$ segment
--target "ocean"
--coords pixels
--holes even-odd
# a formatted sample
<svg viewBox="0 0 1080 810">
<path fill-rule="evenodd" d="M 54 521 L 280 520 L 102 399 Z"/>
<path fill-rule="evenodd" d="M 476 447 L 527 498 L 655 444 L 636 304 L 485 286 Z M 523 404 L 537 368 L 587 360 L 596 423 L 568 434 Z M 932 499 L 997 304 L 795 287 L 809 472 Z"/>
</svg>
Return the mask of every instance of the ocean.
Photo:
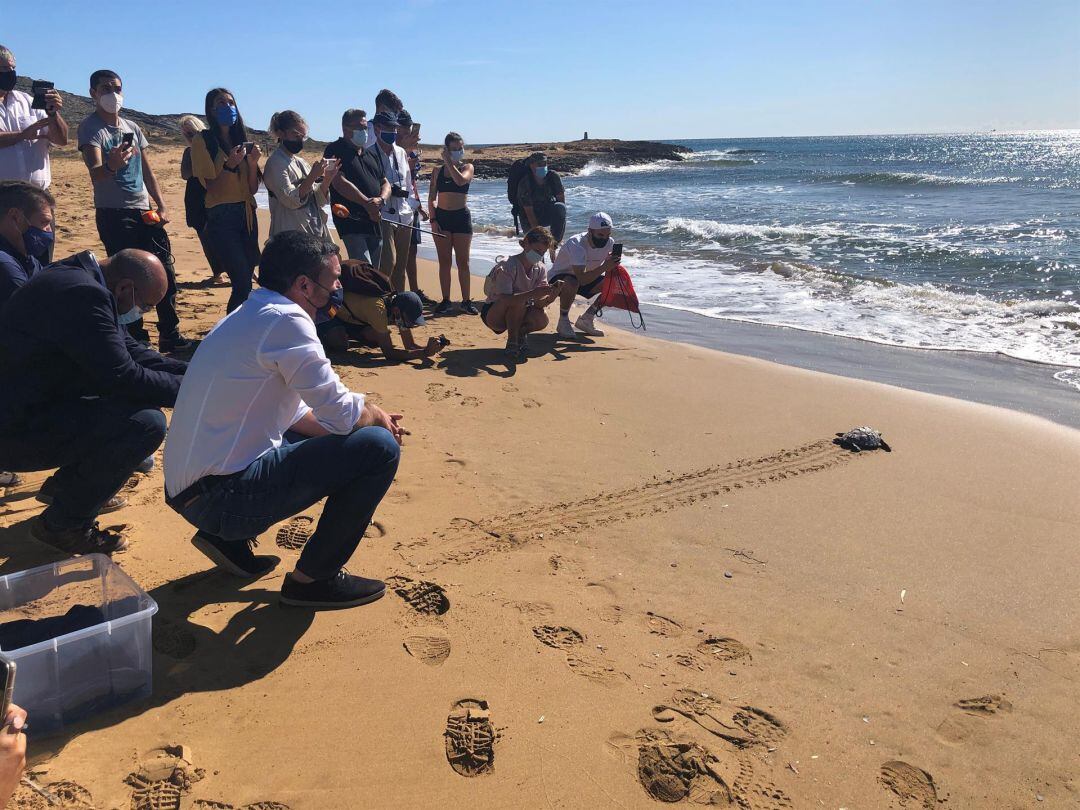
<svg viewBox="0 0 1080 810">
<path fill-rule="evenodd" d="M 567 234 L 584 231 L 589 213 L 603 209 L 614 218 L 616 239 L 625 243 L 625 262 L 643 302 L 717 318 L 779 326 L 885 344 L 960 352 L 990 352 L 1047 365 L 1047 375 L 1080 390 L 1080 131 L 946 135 L 672 140 L 693 150 L 686 161 L 619 167 L 597 162 L 564 180 L 569 212 Z M 504 181 L 474 181 L 469 201 L 476 228 L 473 272 L 482 274 L 496 256 L 516 250 Z M 428 237 L 423 255 L 434 256 Z"/>
</svg>

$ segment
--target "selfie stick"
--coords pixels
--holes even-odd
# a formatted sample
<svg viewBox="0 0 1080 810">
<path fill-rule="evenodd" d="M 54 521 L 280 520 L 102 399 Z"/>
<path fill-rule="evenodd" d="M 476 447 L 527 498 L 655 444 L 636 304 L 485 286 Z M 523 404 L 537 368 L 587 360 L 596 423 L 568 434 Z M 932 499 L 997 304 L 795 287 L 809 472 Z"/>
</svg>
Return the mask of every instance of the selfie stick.
<svg viewBox="0 0 1080 810">
<path fill-rule="evenodd" d="M 434 236 L 434 237 L 447 238 L 446 234 L 439 233 L 435 233 L 429 230 L 425 230 L 414 226 L 390 221 L 386 220 L 388 224 L 398 227 L 404 227 Z"/>
</svg>

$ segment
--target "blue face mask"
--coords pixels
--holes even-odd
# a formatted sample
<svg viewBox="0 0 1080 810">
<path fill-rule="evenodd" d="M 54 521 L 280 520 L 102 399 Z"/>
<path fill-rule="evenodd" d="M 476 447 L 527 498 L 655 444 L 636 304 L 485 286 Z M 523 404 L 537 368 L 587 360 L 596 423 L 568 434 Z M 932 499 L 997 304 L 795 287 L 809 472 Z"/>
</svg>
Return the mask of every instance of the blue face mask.
<svg viewBox="0 0 1080 810">
<path fill-rule="evenodd" d="M 389 145 L 395 145 L 397 138 L 397 133 L 392 131 L 383 131 L 379 133 L 380 139 L 385 143 Z"/>
<path fill-rule="evenodd" d="M 546 176 L 548 172 L 548 166 L 542 166 L 534 168 L 534 173 L 538 180 L 543 180 Z"/>
<path fill-rule="evenodd" d="M 46 254 L 54 242 L 54 235 L 51 231 L 47 231 L 31 226 L 28 230 L 23 233 L 24 246 L 28 254 L 36 257 Z"/>
<path fill-rule="evenodd" d="M 224 105 L 215 108 L 215 116 L 218 124 L 226 126 L 231 126 L 237 122 L 238 118 L 238 108 L 234 105 Z"/>
<path fill-rule="evenodd" d="M 365 129 L 360 129 L 353 131 L 351 138 L 353 144 L 360 148 L 364 148 L 367 144 L 368 136 L 368 131 Z"/>
<path fill-rule="evenodd" d="M 536 252 L 532 250 L 528 250 L 525 254 L 525 258 L 531 265 L 535 265 L 539 263 L 543 260 L 543 254 Z"/>
</svg>

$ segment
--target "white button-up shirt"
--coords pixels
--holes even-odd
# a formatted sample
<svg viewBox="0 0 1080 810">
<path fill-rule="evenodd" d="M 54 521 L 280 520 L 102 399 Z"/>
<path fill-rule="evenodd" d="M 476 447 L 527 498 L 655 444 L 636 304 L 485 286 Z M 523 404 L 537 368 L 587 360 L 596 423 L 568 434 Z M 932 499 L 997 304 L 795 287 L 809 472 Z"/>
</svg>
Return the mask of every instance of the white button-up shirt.
<svg viewBox="0 0 1080 810">
<path fill-rule="evenodd" d="M 49 152 L 50 142 L 44 135 L 33 140 L 23 140 L 11 146 L 0 148 L 0 180 L 21 180 L 46 190 L 51 183 L 51 173 Z M 35 122 L 47 117 L 46 111 L 32 109 L 32 97 L 27 93 L 16 90 L 10 90 L 0 105 L 0 132 L 10 133 L 22 131 Z"/>
<path fill-rule="evenodd" d="M 206 475 L 227 475 L 246 469 L 251 463 L 282 444 L 283 433 L 310 410 L 324 429 L 343 436 L 355 428 L 364 406 L 364 395 L 350 392 L 335 373 L 318 338 L 313 321 L 301 307 L 280 294 L 263 288 L 255 290 L 243 305 L 220 321 L 200 344 L 183 379 L 168 432 L 164 455 L 165 492 L 172 498 Z"/>
<path fill-rule="evenodd" d="M 380 161 L 384 173 L 391 186 L 397 184 L 411 195 L 412 176 L 409 158 L 404 149 L 396 144 L 392 148 L 392 154 L 388 156 L 377 143 L 367 149 L 374 152 Z M 383 218 L 393 222 L 411 224 L 413 220 L 413 208 L 410 204 L 408 197 L 403 198 L 390 196 L 381 209 Z"/>
</svg>

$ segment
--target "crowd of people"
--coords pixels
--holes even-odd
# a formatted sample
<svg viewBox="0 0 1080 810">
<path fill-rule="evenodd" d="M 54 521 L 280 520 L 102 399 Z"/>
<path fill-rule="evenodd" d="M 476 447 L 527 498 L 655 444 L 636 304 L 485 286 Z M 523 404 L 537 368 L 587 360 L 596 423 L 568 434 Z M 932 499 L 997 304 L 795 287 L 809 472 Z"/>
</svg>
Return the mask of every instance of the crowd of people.
<svg viewBox="0 0 1080 810">
<path fill-rule="evenodd" d="M 467 198 L 476 173 L 459 132 L 448 132 L 424 202 L 420 190 L 420 127 L 391 90 L 379 91 L 371 117 L 359 107 L 344 110 L 340 136 L 310 161 L 304 154 L 310 128 L 301 113 L 286 109 L 272 115 L 268 129 L 277 146 L 267 155 L 251 137 L 233 92 L 218 86 L 204 96 L 204 116 L 185 115 L 177 123 L 187 145 L 180 162 L 186 225 L 196 232 L 211 273 L 204 284 L 231 286 L 225 316 L 196 347 L 183 335 L 176 305 L 176 273 L 168 232 L 171 215 L 149 155 L 151 144 L 140 126 L 124 115 L 124 80 L 113 70 L 95 70 L 88 81 L 95 108 L 77 127 L 77 144 L 89 175 L 102 254 L 87 250 L 58 260 L 53 256 L 56 201 L 51 193 L 50 147 L 69 143 L 61 95 L 51 88 L 37 97 L 16 89 L 16 57 L 0 45 L 0 389 L 0 487 L 20 484 L 19 472 L 55 470 L 37 493 L 46 508 L 29 526 L 32 537 L 67 554 L 114 553 L 127 545 L 123 535 L 100 525 L 98 516 L 125 506 L 120 489 L 135 471 L 149 472 L 164 441 L 165 502 L 196 529 L 191 543 L 219 568 L 242 579 L 263 576 L 278 567 L 278 557 L 255 554 L 255 539 L 272 525 L 327 499 L 314 532 L 280 589 L 282 603 L 316 608 L 358 606 L 382 597 L 385 583 L 349 573 L 344 569 L 394 478 L 405 430 L 401 414 L 384 410 L 344 385 L 327 355 L 356 343 L 378 349 L 389 362 L 433 358 L 448 344 L 441 336 L 418 342 L 412 331 L 453 310 L 479 316 L 492 333 L 507 333 L 506 351 L 513 361 L 525 356 L 528 335 L 547 328 L 546 306 L 560 301 L 559 337 L 574 338 L 568 314 L 575 297 L 594 298 L 613 259 L 610 217 L 594 214 L 586 231 L 563 242 L 566 214 L 563 185 L 542 154 L 532 156 L 517 189 L 515 211 L 525 228 L 518 254 L 499 261 L 485 279 L 482 305 L 472 302 L 470 255 L 473 226 Z M 430 299 L 418 285 L 415 255 L 423 233 L 432 239 L 438 255 L 440 299 Z M 256 195 L 265 186 L 269 204 L 269 239 L 260 246 Z M 578 331 L 597 336 L 595 304 L 576 323 Z M 154 310 L 158 318 L 156 351 L 142 320 Z M 452 268 L 456 262 L 460 305 L 452 302 Z M 168 426 L 162 408 L 174 409 Z"/>
</svg>

